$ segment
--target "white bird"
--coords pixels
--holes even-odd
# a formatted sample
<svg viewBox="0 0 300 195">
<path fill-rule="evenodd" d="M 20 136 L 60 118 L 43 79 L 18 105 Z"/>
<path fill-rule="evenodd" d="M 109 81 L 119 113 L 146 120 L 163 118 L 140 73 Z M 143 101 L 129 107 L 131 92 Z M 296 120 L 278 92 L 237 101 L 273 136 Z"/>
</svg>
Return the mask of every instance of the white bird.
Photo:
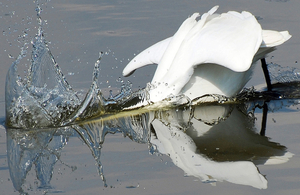
<svg viewBox="0 0 300 195">
<path fill-rule="evenodd" d="M 233 11 L 221 14 L 214 14 L 218 7 L 216 6 L 209 11 L 203 14 L 198 21 L 199 13 L 195 13 L 184 21 L 178 30 L 174 35 L 151 46 L 140 53 L 130 61 L 123 71 L 123 76 L 129 76 L 137 69 L 146 65 L 153 64 L 158 64 L 157 68 L 151 83 L 152 88 L 149 90 L 150 102 L 156 102 L 161 101 L 169 96 L 183 94 L 191 99 L 202 96 L 206 94 L 217 94 L 231 97 L 239 93 L 251 77 L 254 62 L 264 58 L 266 54 L 274 50 L 276 46 L 281 44 L 288 40 L 291 36 L 287 30 L 282 32 L 267 30 L 262 30 L 261 26 L 256 19 L 251 13 L 244 11 L 240 13 Z"/>
</svg>

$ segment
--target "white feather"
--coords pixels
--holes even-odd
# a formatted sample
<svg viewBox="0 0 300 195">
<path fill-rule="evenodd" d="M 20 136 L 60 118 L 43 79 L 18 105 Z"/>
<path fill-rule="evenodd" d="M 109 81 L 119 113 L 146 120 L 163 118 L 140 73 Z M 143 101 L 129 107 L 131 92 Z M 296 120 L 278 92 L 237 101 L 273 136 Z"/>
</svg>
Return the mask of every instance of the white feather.
<svg viewBox="0 0 300 195">
<path fill-rule="evenodd" d="M 268 53 L 274 50 L 276 45 L 277 46 L 288 40 L 292 36 L 286 31 L 281 32 L 266 30 L 262 30 L 260 25 L 252 14 L 245 11 L 241 13 L 231 11 L 220 15 L 214 14 L 219 6 L 215 6 L 208 12 L 202 15 L 200 20 L 196 21 L 200 14 L 196 13 L 186 19 L 175 34 L 171 37 L 161 41 L 148 48 L 139 54 L 127 65 L 123 71 L 123 75 L 127 76 L 133 72 L 138 68 L 151 64 L 158 64 L 157 69 L 151 83 L 155 88 L 149 91 L 151 102 L 159 101 L 170 95 L 176 95 L 182 93 L 186 95 L 192 99 L 207 94 L 217 94 L 229 96 L 234 96 L 241 90 L 251 77 L 252 64 L 256 61 L 262 58 Z"/>
</svg>

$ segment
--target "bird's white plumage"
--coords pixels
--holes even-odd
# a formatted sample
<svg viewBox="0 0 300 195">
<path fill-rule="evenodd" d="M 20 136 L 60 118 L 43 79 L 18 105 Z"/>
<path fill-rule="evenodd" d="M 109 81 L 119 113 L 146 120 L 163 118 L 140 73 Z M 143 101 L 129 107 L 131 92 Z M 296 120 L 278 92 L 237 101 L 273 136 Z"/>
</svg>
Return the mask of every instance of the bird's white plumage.
<svg viewBox="0 0 300 195">
<path fill-rule="evenodd" d="M 291 37 L 287 31 L 280 32 L 267 30 L 262 30 L 260 25 L 252 14 L 244 11 L 240 13 L 232 11 L 218 15 L 213 13 L 219 8 L 216 6 L 209 11 L 201 16 L 201 20 L 196 20 L 200 15 L 195 13 L 184 21 L 176 33 L 171 37 L 156 43 L 139 54 L 127 65 L 123 71 L 123 75 L 127 76 L 139 68 L 149 64 L 158 64 L 156 71 L 151 83 L 154 87 L 149 92 L 151 101 L 155 102 L 163 99 L 170 95 L 184 94 L 192 99 L 207 94 L 218 94 L 228 96 L 232 96 L 239 92 L 249 80 L 251 75 L 252 64 L 256 61 L 262 58 L 268 53 L 274 50 L 274 47 L 280 45 Z"/>
</svg>

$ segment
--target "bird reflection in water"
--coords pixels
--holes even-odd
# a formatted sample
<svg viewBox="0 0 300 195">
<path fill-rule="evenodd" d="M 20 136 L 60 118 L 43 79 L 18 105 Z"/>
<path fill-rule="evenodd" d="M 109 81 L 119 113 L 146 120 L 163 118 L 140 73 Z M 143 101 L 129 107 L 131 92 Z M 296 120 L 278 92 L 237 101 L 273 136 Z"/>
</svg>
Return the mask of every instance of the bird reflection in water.
<svg viewBox="0 0 300 195">
<path fill-rule="evenodd" d="M 23 185 L 34 163 L 36 171 L 36 178 L 39 182 L 39 187 L 45 189 L 51 189 L 51 180 L 54 166 L 60 159 L 60 155 L 70 136 L 77 134 L 90 150 L 98 165 L 99 173 L 106 186 L 105 179 L 100 158 L 105 136 L 110 133 L 121 132 L 133 141 L 150 145 L 150 152 L 162 154 L 169 156 L 175 165 L 182 169 L 187 175 L 197 177 L 204 183 L 214 184 L 218 181 L 227 181 L 232 183 L 252 186 L 261 189 L 267 189 L 267 180 L 257 169 L 256 165 L 282 164 L 288 161 L 294 155 L 287 151 L 286 147 L 271 141 L 267 137 L 260 135 L 255 126 L 253 110 L 257 110 L 258 101 L 248 103 L 227 103 L 223 104 L 211 103 L 196 105 L 184 105 L 171 108 L 151 111 L 143 109 L 121 112 L 117 114 L 106 116 L 63 128 L 44 129 L 26 131 L 14 129 L 7 129 L 7 151 L 10 174 L 15 189 L 20 192 L 24 192 Z M 280 105 L 289 104 L 283 100 L 275 100 L 281 101 Z M 71 170 L 77 170 L 74 165 Z"/>
</svg>

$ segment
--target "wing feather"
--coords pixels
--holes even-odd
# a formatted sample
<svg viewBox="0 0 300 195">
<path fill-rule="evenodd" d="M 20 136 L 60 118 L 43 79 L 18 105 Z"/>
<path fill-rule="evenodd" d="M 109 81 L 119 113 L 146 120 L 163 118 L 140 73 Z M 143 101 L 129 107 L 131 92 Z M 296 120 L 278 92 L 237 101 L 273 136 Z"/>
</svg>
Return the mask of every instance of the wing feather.
<svg viewBox="0 0 300 195">
<path fill-rule="evenodd" d="M 169 38 L 163 40 L 151 46 L 140 53 L 131 60 L 124 69 L 123 72 L 123 76 L 129 76 L 137 69 L 143 67 L 147 65 L 154 64 L 158 64 L 160 61 L 162 57 L 172 38 L 173 37 L 169 37 Z"/>
</svg>

